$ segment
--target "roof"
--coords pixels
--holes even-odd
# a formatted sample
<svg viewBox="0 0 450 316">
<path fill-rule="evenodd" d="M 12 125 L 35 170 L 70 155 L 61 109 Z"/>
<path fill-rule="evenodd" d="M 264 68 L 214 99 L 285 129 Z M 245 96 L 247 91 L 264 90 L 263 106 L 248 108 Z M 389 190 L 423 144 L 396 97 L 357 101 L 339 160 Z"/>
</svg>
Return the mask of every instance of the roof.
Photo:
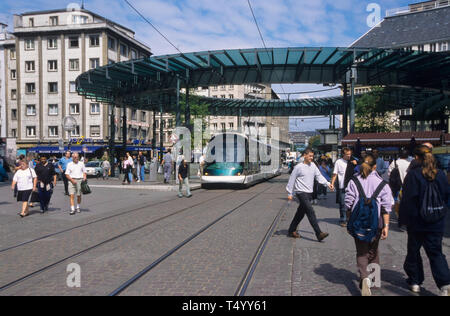
<svg viewBox="0 0 450 316">
<path fill-rule="evenodd" d="M 379 24 L 372 29 L 350 46 L 352 47 L 367 47 L 390 48 L 394 48 L 410 46 L 450 40 L 450 6 L 447 6 L 434 9 L 387 17 Z"/>
<path fill-rule="evenodd" d="M 359 138 L 362 145 L 406 145 L 410 144 L 412 138 L 414 137 L 417 143 L 422 143 L 429 142 L 435 145 L 439 145 L 442 143 L 442 139 L 448 138 L 450 134 L 446 134 L 441 131 L 427 131 L 423 132 L 410 132 L 388 133 L 380 133 L 350 134 L 343 138 L 342 143 L 346 145 L 354 145 Z"/>
</svg>

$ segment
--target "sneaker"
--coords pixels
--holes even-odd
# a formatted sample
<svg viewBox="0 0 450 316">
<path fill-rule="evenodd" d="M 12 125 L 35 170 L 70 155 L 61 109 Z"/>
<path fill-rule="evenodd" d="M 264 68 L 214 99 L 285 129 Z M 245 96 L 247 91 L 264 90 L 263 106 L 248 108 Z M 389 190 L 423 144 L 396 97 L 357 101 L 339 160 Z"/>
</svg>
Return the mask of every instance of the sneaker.
<svg viewBox="0 0 450 316">
<path fill-rule="evenodd" d="M 191 198 L 192 196 L 192 194 L 191 194 L 187 196 L 187 198 Z"/>
<path fill-rule="evenodd" d="M 69 215 L 75 215 L 76 211 L 75 210 L 71 210 L 73 211 L 70 211 Z"/>
<path fill-rule="evenodd" d="M 81 213 L 81 209 L 79 208 L 77 208 L 76 211 L 76 213 Z"/>
<path fill-rule="evenodd" d="M 288 237 L 295 238 L 301 238 L 300 234 L 299 234 L 296 232 L 291 232 L 293 233 L 288 233 Z"/>
<path fill-rule="evenodd" d="M 415 284 L 413 284 L 409 286 L 410 291 L 414 293 L 420 293 L 421 290 L 419 285 Z"/>
<path fill-rule="evenodd" d="M 450 296 L 450 285 L 446 285 L 448 286 L 445 286 L 441 288 L 441 292 L 440 296 Z"/>
<path fill-rule="evenodd" d="M 347 227 L 347 223 L 345 222 L 341 222 L 339 225 L 344 228 Z"/>
<path fill-rule="evenodd" d="M 183 198 L 183 195 L 182 194 L 178 194 L 179 199 L 180 198 Z"/>
<path fill-rule="evenodd" d="M 322 241 L 329 236 L 329 234 L 324 232 L 322 232 L 322 234 L 321 232 L 317 238 L 320 243 Z"/>
<path fill-rule="evenodd" d="M 137 179 L 137 183 L 140 183 L 142 181 L 138 180 Z"/>
<path fill-rule="evenodd" d="M 362 284 L 361 293 L 362 296 L 369 296 L 373 295 L 371 293 L 370 286 L 371 288 L 371 280 L 368 278 L 366 278 L 362 280 Z"/>
</svg>

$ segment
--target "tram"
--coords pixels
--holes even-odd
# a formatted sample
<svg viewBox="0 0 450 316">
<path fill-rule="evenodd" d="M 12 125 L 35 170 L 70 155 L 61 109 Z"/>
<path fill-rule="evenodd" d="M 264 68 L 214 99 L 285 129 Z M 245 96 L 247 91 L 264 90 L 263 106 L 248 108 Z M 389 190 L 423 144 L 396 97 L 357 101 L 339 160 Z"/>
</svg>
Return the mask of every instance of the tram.
<svg viewBox="0 0 450 316">
<path fill-rule="evenodd" d="M 281 174 L 281 150 L 271 145 L 259 140 L 240 133 L 229 132 L 220 133 L 212 137 L 207 147 L 206 159 L 201 180 L 202 188 L 232 187 L 245 188 L 255 184 L 277 176 Z"/>
</svg>

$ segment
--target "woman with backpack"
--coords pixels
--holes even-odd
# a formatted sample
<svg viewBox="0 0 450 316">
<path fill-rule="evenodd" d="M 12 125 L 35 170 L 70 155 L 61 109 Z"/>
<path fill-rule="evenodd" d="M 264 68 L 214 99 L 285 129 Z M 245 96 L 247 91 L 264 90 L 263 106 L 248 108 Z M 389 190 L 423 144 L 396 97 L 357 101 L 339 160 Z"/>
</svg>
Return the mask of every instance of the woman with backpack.
<svg viewBox="0 0 450 316">
<path fill-rule="evenodd" d="M 372 154 L 368 154 L 364 159 L 360 167 L 360 174 L 351 179 L 346 189 L 345 200 L 349 221 L 347 227 L 349 233 L 354 237 L 357 254 L 357 265 L 360 275 L 360 288 L 363 296 L 371 296 L 372 280 L 369 278 L 370 272 L 367 267 L 372 264 L 379 264 L 379 254 L 378 249 L 380 239 L 384 240 L 388 237 L 390 212 L 392 207 L 392 193 L 390 188 L 377 172 L 376 158 Z M 381 280 L 375 280 L 377 284 Z"/>
<path fill-rule="evenodd" d="M 415 159 L 418 163 L 411 167 L 405 179 L 402 190 L 403 196 L 400 206 L 400 212 L 399 225 L 407 225 L 408 241 L 407 254 L 404 265 L 404 269 L 408 277 L 407 281 L 412 292 L 420 293 L 420 286 L 424 280 L 423 262 L 419 251 L 423 246 L 429 259 L 433 277 L 443 296 L 450 296 L 450 272 L 446 258 L 442 251 L 442 243 L 445 229 L 446 207 L 449 195 L 447 179 L 443 171 L 437 169 L 435 159 L 430 148 L 422 145 L 414 150 Z"/>
</svg>

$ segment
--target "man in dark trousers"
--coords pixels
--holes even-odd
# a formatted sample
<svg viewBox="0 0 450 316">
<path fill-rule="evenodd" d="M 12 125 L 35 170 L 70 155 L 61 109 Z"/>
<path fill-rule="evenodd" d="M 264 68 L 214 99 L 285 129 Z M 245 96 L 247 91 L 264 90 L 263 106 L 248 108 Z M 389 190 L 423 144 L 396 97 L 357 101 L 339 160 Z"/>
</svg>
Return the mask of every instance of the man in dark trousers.
<svg viewBox="0 0 450 316">
<path fill-rule="evenodd" d="M 64 183 L 65 195 L 69 196 L 68 187 L 68 181 L 65 175 L 66 170 L 67 166 L 71 161 L 72 163 L 71 153 L 70 151 L 66 151 L 65 156 L 61 158 L 59 162 L 58 163 L 58 167 L 61 172 L 62 176 L 62 179 Z"/>
<path fill-rule="evenodd" d="M 37 177 L 37 185 L 39 197 L 40 207 L 42 213 L 48 211 L 48 207 L 53 193 L 53 190 L 56 185 L 57 179 L 57 175 L 55 171 L 55 167 L 52 163 L 48 162 L 47 157 L 45 156 L 40 156 L 40 162 L 36 166 L 35 170 Z"/>
<path fill-rule="evenodd" d="M 185 184 L 188 198 L 192 197 L 192 195 L 190 191 L 189 181 L 188 174 L 188 166 L 187 161 L 183 159 L 179 167 L 178 175 L 179 183 L 179 191 L 178 195 L 181 199 L 183 197 L 182 190 L 183 182 Z"/>
<path fill-rule="evenodd" d="M 329 233 L 322 232 L 317 222 L 317 219 L 311 203 L 314 186 L 314 180 L 317 180 L 320 185 L 327 185 L 332 190 L 334 190 L 332 186 L 323 176 L 313 161 L 314 157 L 314 152 L 310 149 L 306 149 L 304 153 L 304 161 L 297 164 L 292 173 L 287 186 L 286 189 L 289 193 L 288 200 L 292 201 L 295 193 L 299 201 L 299 206 L 289 228 L 288 236 L 294 238 L 298 238 L 302 237 L 296 231 L 299 224 L 306 214 L 310 223 L 314 230 L 317 238 L 320 241 L 328 237 Z"/>
</svg>

